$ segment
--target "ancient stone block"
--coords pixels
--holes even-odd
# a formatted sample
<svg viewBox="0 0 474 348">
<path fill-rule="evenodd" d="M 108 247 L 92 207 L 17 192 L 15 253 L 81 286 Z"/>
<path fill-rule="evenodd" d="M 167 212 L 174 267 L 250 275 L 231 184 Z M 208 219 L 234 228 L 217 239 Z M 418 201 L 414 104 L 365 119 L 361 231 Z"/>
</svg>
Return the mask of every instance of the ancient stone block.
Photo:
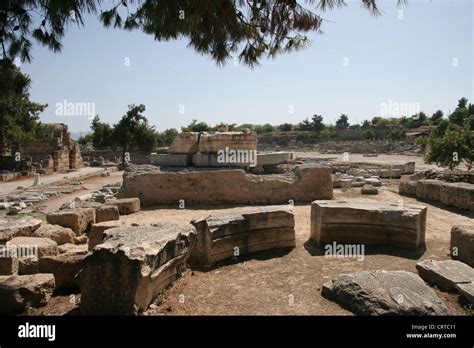
<svg viewBox="0 0 474 348">
<path fill-rule="evenodd" d="M 0 275 L 7 275 L 18 274 L 19 263 L 17 257 L 15 257 L 0 255 Z M 7 249 L 5 246 L 1 245 L 0 246 L 0 254 L 2 254 L 5 250 L 5 253 Z"/>
<path fill-rule="evenodd" d="M 454 183 L 428 179 L 429 180 L 421 180 L 417 181 L 417 185 L 416 194 L 418 198 L 431 200 L 441 202 L 448 206 L 453 206 L 464 209 L 469 210 L 472 202 L 474 201 L 474 184 L 464 183 L 462 182 Z"/>
<path fill-rule="evenodd" d="M 8 247 L 17 247 L 19 258 L 21 253 L 31 253 L 28 251 L 32 251 L 31 255 L 27 256 L 35 256 L 38 258 L 51 255 L 58 255 L 58 246 L 56 242 L 51 239 L 47 238 L 29 237 L 16 237 L 7 242 Z"/>
<path fill-rule="evenodd" d="M 132 198 L 125 198 L 108 201 L 107 204 L 117 206 L 120 215 L 126 215 L 134 213 L 140 211 L 141 206 L 139 198 L 134 197 Z"/>
<path fill-rule="evenodd" d="M 451 255 L 453 259 L 458 260 L 467 264 L 474 268 L 474 227 L 471 225 L 457 225 L 452 227 L 451 233 L 450 246 Z"/>
<path fill-rule="evenodd" d="M 119 211 L 118 206 L 108 204 L 110 205 L 105 205 L 100 207 L 96 209 L 96 221 L 97 223 L 102 222 L 114 220 L 119 220 Z"/>
<path fill-rule="evenodd" d="M 14 237 L 21 236 L 31 236 L 35 230 L 41 226 L 41 220 L 37 219 L 30 219 L 14 220 L 0 219 L 0 244 L 4 244 L 8 241 Z"/>
<path fill-rule="evenodd" d="M 401 207 L 395 204 L 351 202 L 339 201 L 313 201 L 311 207 L 311 238 L 319 244 L 323 244 L 335 242 L 339 243 L 388 245 L 406 248 L 417 248 L 425 243 L 426 216 L 427 208 L 422 206 L 405 206 Z"/>
<path fill-rule="evenodd" d="M 413 273 L 404 271 L 364 271 L 340 275 L 335 279 L 324 284 L 322 290 L 322 295 L 327 298 L 336 302 L 356 314 L 363 315 L 447 315 L 448 311 L 444 303 L 429 286 L 427 286 L 419 276 Z"/>
<path fill-rule="evenodd" d="M 47 221 L 51 224 L 55 224 L 72 229 L 78 236 L 89 231 L 90 227 L 95 221 L 95 209 L 91 208 L 79 208 L 73 209 L 63 210 L 51 213 L 46 216 Z"/>
<path fill-rule="evenodd" d="M 416 264 L 416 268 L 420 277 L 429 283 L 436 286 L 442 290 L 449 291 L 447 290 L 455 289 L 457 284 L 460 284 L 474 282 L 474 269 L 466 264 L 459 261 L 453 260 L 435 261 L 437 260 L 425 260 Z"/>
<path fill-rule="evenodd" d="M 378 190 L 377 188 L 370 185 L 364 185 L 361 189 L 361 194 L 378 194 Z"/>
<path fill-rule="evenodd" d="M 144 311 L 148 306 L 159 294 L 163 290 L 181 274 L 195 242 L 196 232 L 195 228 L 190 225 L 180 225 L 168 223 L 162 223 L 151 226 L 137 227 L 121 227 L 112 229 L 106 232 L 107 236 L 105 242 L 95 247 L 83 261 L 83 268 L 78 275 L 81 292 L 81 314 L 92 315 L 108 314 L 113 315 L 128 315 Z"/>
<path fill-rule="evenodd" d="M 187 154 L 158 154 L 154 153 L 150 155 L 150 164 L 162 166 L 179 167 L 185 167 L 191 165 L 191 155 Z"/>
<path fill-rule="evenodd" d="M 59 245 L 69 243 L 73 243 L 74 239 L 76 236 L 75 232 L 68 228 L 63 227 L 58 225 L 44 224 L 33 233 L 33 237 L 44 238 L 49 238 L 55 241 Z"/>
<path fill-rule="evenodd" d="M 189 169 L 185 171 L 161 171 L 158 167 L 146 166 L 136 166 L 124 174 L 124 183 L 117 197 L 139 197 L 141 202 L 145 206 L 149 206 L 161 204 L 177 204 L 182 198 L 187 204 L 207 204 L 211 205 L 234 204 L 287 204 L 290 199 L 296 202 L 306 202 L 315 199 L 331 199 L 333 195 L 332 189 L 331 170 L 327 167 L 316 167 L 296 166 L 293 171 L 276 175 L 260 175 L 248 174 L 240 169 L 217 169 L 207 170 Z"/>
<path fill-rule="evenodd" d="M 93 247 L 97 245 L 102 243 L 105 237 L 105 231 L 112 228 L 125 226 L 123 221 L 114 220 L 112 221 L 102 222 L 93 224 L 90 230 L 89 235 L 88 246 L 88 250 L 92 250 Z"/>
<path fill-rule="evenodd" d="M 294 216 L 290 209 L 278 207 L 274 208 L 266 208 L 248 209 L 240 213 L 209 217 L 204 219 L 191 221 L 198 231 L 197 242 L 192 254 L 190 262 L 203 266 L 209 266 L 217 261 L 250 253 L 281 248 L 295 248 Z"/>
<path fill-rule="evenodd" d="M 270 153 L 261 153 L 257 154 L 257 165 L 273 165 L 285 163 L 289 160 L 293 159 L 294 155 L 292 152 L 274 152 Z"/>
<path fill-rule="evenodd" d="M 399 187 L 399 194 L 402 195 L 412 196 L 416 196 L 417 182 L 415 181 L 408 181 L 406 182 L 400 182 Z"/>
<path fill-rule="evenodd" d="M 86 255 L 80 252 L 75 253 L 71 252 L 63 253 L 56 256 L 48 256 L 39 259 L 38 264 L 39 273 L 50 273 L 54 275 L 55 281 L 55 289 L 70 289 L 77 288 L 78 284 L 75 277 L 82 268 L 82 262 Z"/>
<path fill-rule="evenodd" d="M 199 152 L 208 153 L 216 153 L 220 150 L 225 150 L 226 147 L 232 150 L 257 150 L 257 136 L 256 132 L 217 132 L 213 133 L 203 132 L 199 138 Z"/>
<path fill-rule="evenodd" d="M 195 154 L 198 150 L 199 133 L 195 132 L 181 132 L 174 138 L 172 143 L 168 149 L 168 153 L 173 154 Z"/>
<path fill-rule="evenodd" d="M 24 275 L 0 276 L 0 314 L 10 314 L 23 311 L 27 305 L 34 307 L 38 307 L 45 306 L 48 302 L 53 292 L 55 286 L 54 277 L 52 274 L 35 274 L 33 275 Z"/>
</svg>

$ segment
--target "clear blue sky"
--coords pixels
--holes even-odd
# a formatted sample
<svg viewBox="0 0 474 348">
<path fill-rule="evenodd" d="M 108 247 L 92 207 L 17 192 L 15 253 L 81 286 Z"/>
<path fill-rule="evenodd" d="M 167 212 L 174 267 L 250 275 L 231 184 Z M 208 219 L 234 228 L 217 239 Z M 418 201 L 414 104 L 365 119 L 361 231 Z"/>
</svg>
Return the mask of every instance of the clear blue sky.
<svg viewBox="0 0 474 348">
<path fill-rule="evenodd" d="M 325 22 L 322 28 L 325 34 L 312 37 L 312 45 L 305 50 L 280 56 L 274 60 L 264 59 L 260 67 L 253 69 L 231 63 L 220 68 L 211 60 L 186 47 L 187 41 L 157 42 L 152 37 L 139 31 L 130 32 L 103 28 L 97 19 L 92 17 L 87 19 L 85 29 L 69 28 L 63 43 L 62 53 L 56 54 L 36 44 L 32 52 L 34 58 L 31 64 L 22 64 L 22 70 L 32 77 L 31 97 L 34 101 L 50 104 L 41 117 L 42 122 L 60 122 L 68 124 L 71 131 L 89 131 L 90 121 L 87 116 L 73 116 L 55 115 L 56 104 L 65 101 L 78 103 L 95 102 L 95 111 L 105 122 L 114 123 L 126 112 L 128 103 L 145 104 L 147 109 L 145 114 L 158 130 L 186 125 L 194 118 L 213 124 L 223 121 L 229 123 L 296 123 L 313 114 L 323 114 L 325 123 L 333 123 L 342 112 L 348 114 L 352 123 L 379 115 L 383 102 L 417 103 L 428 115 L 440 108 L 446 113 L 454 108 L 458 99 L 464 96 L 474 102 L 473 83 L 473 5 L 471 0 L 408 0 L 408 6 L 396 7 L 396 0 L 381 0 L 380 5 L 384 15 L 376 18 L 360 6 L 361 1 L 349 0 L 347 7 L 326 12 L 321 15 L 334 23 Z M 184 113 L 180 113 L 180 105 L 184 105 Z M 453 59 L 457 60 L 458 66 L 453 66 Z M 126 58 L 130 64 L 125 66 Z"/>
</svg>

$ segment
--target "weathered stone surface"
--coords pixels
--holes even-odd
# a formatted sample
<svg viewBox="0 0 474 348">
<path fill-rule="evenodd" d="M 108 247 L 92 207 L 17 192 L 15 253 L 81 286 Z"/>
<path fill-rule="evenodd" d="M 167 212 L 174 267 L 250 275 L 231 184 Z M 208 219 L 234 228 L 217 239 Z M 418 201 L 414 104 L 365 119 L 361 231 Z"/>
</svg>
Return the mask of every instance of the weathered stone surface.
<svg viewBox="0 0 474 348">
<path fill-rule="evenodd" d="M 399 194 L 403 195 L 412 196 L 416 196 L 417 182 L 415 181 L 408 181 L 406 182 L 400 182 L 399 187 Z"/>
<path fill-rule="evenodd" d="M 341 189 L 350 189 L 352 186 L 352 179 L 340 179 L 340 185 Z"/>
<path fill-rule="evenodd" d="M 152 153 L 150 156 L 150 164 L 162 166 L 179 167 L 185 167 L 191 165 L 191 155 L 185 154 L 160 154 Z"/>
<path fill-rule="evenodd" d="M 81 290 L 81 310 L 83 314 L 132 314 L 144 311 L 157 295 L 181 274 L 195 242 L 196 230 L 192 225 L 180 225 L 169 223 L 161 223 L 152 226 L 134 227 L 121 227 L 107 230 L 105 242 L 96 246 L 83 261 L 83 268 L 78 276 Z M 107 294 L 99 297 L 98 294 Z"/>
<path fill-rule="evenodd" d="M 18 274 L 19 265 L 18 258 L 16 257 L 9 257 L 1 255 L 0 256 L 0 275 L 7 275 Z M 2 252 L 7 249 L 5 247 L 0 245 L 0 249 L 2 249 Z"/>
<path fill-rule="evenodd" d="M 16 275 L 8 276 L 0 276 L 0 314 L 10 314 L 23 311 L 27 305 L 34 307 L 38 307 L 45 306 L 48 302 L 51 296 L 55 286 L 54 277 L 52 274 L 36 274 L 32 275 L 24 275 L 20 276 Z"/>
<path fill-rule="evenodd" d="M 134 213 L 140 211 L 141 207 L 140 200 L 139 198 L 134 197 L 132 198 L 125 198 L 108 201 L 107 204 L 117 206 L 120 215 L 126 215 Z"/>
<path fill-rule="evenodd" d="M 366 184 L 367 184 L 371 185 L 375 187 L 379 187 L 382 186 L 382 182 L 378 179 L 374 178 L 368 178 L 366 179 L 365 180 Z"/>
<path fill-rule="evenodd" d="M 448 290 L 455 289 L 457 284 L 464 284 L 474 282 L 474 269 L 471 267 L 459 261 L 453 260 L 435 261 L 437 260 L 425 260 L 416 264 L 416 268 L 420 277 L 424 279 L 427 282 L 434 285 L 443 290 Z"/>
<path fill-rule="evenodd" d="M 364 271 L 340 275 L 335 279 L 324 284 L 322 290 L 323 296 L 338 303 L 354 313 L 360 315 L 447 315 L 448 311 L 444 303 L 429 286 L 427 286 L 419 276 L 413 273 L 404 271 L 382 271 Z"/>
<path fill-rule="evenodd" d="M 257 165 L 273 165 L 285 163 L 289 160 L 293 159 L 294 155 L 292 152 L 274 152 L 270 153 L 261 153 L 257 154 Z"/>
<path fill-rule="evenodd" d="M 199 138 L 199 133 L 195 132 L 181 132 L 174 138 L 172 143 L 168 149 L 168 153 L 173 154 L 193 154 L 197 152 L 199 148 L 198 144 Z"/>
<path fill-rule="evenodd" d="M 55 224 L 64 227 L 71 228 L 78 236 L 89 231 L 90 227 L 95 221 L 95 209 L 91 208 L 76 208 L 78 209 L 63 210 L 51 213 L 46 216 L 47 221 L 51 224 Z"/>
<path fill-rule="evenodd" d="M 460 182 L 454 183 L 437 180 L 426 179 L 428 180 L 421 180 L 417 181 L 417 185 L 416 194 L 417 198 L 431 200 L 440 202 L 448 206 L 453 206 L 464 209 L 469 210 L 472 202 L 474 201 L 474 184 Z"/>
<path fill-rule="evenodd" d="M 202 132 L 199 138 L 199 152 L 206 153 L 216 153 L 220 150 L 225 150 L 226 147 L 233 150 L 257 150 L 257 136 L 256 132 L 216 132 L 212 133 L 208 132 Z"/>
<path fill-rule="evenodd" d="M 87 244 L 79 244 L 81 245 L 72 244 L 68 243 L 60 246 L 58 248 L 60 254 L 66 253 L 79 254 L 87 254 L 88 250 L 88 248 Z"/>
<path fill-rule="evenodd" d="M 325 244 L 334 242 L 343 243 L 357 243 L 381 245 L 388 245 L 406 248 L 417 248 L 424 244 L 425 238 L 426 218 L 427 208 L 422 206 L 399 206 L 395 204 L 337 201 L 313 201 L 311 207 L 311 238 L 319 244 Z"/>
<path fill-rule="evenodd" d="M 456 284 L 456 288 L 460 294 L 464 296 L 470 303 L 474 305 L 474 282 L 470 282 L 468 283 L 460 283 Z"/>
<path fill-rule="evenodd" d="M 196 169 L 183 171 L 161 171 L 158 167 L 146 166 L 136 166 L 124 174 L 124 182 L 118 197 L 139 197 L 141 202 L 145 206 L 149 206 L 161 204 L 177 204 L 181 198 L 188 204 L 207 204 L 211 205 L 234 204 L 286 204 L 290 200 L 297 202 L 305 202 L 315 199 L 331 199 L 333 195 L 332 189 L 331 170 L 327 167 L 317 167 L 295 166 L 294 171 L 283 174 L 267 175 L 260 175 L 246 174 L 242 169 L 224 169 L 200 170 Z"/>
<path fill-rule="evenodd" d="M 378 194 L 378 190 L 377 188 L 370 185 L 364 185 L 361 189 L 361 194 Z"/>
<path fill-rule="evenodd" d="M 37 252 L 36 257 L 40 258 L 45 256 L 54 255 L 58 255 L 58 246 L 56 242 L 49 238 L 27 237 L 16 237 L 7 242 L 7 247 L 12 247 L 16 246 L 18 250 L 31 250 Z"/>
<path fill-rule="evenodd" d="M 18 236 L 31 236 L 35 230 L 41 226 L 41 220 L 37 219 L 30 219 L 14 220 L 0 219 L 0 244 L 4 244 L 11 239 Z"/>
<path fill-rule="evenodd" d="M 119 211 L 118 206 L 109 204 L 100 207 L 96 209 L 96 223 L 104 222 L 106 221 L 119 220 Z"/>
<path fill-rule="evenodd" d="M 35 257 L 20 257 L 22 258 L 18 258 L 19 264 L 18 274 L 21 275 L 27 275 L 39 273 L 38 270 L 38 261 L 39 259 Z"/>
<path fill-rule="evenodd" d="M 204 219 L 191 221 L 198 231 L 197 243 L 192 252 L 190 262 L 197 265 L 206 266 L 211 266 L 214 262 L 232 257 L 255 252 L 283 248 L 291 248 L 295 247 L 294 217 L 292 211 L 286 207 L 270 207 L 266 208 L 247 209 L 240 213 L 209 217 Z"/>
<path fill-rule="evenodd" d="M 55 289 L 70 289 L 77 288 L 78 284 L 75 278 L 76 274 L 82 269 L 82 262 L 86 255 L 86 254 L 79 252 L 75 253 L 70 252 L 52 256 L 48 256 L 39 259 L 38 264 L 39 273 L 50 273 L 54 275 L 55 281 Z"/>
<path fill-rule="evenodd" d="M 125 223 L 122 221 L 113 220 L 115 221 L 110 221 L 98 223 L 93 224 L 89 233 L 88 250 L 92 250 L 94 246 L 102 243 L 105 237 L 105 231 L 112 228 L 125 226 Z"/>
<path fill-rule="evenodd" d="M 44 238 L 49 238 L 55 241 L 59 245 L 69 243 L 73 243 L 74 239 L 76 236 L 75 232 L 68 228 L 63 227 L 59 225 L 44 224 L 33 233 L 33 237 Z"/>
<path fill-rule="evenodd" d="M 450 246 L 451 254 L 452 258 L 458 260 L 467 264 L 474 268 L 474 225 L 457 225 L 452 227 L 451 234 Z"/>
</svg>

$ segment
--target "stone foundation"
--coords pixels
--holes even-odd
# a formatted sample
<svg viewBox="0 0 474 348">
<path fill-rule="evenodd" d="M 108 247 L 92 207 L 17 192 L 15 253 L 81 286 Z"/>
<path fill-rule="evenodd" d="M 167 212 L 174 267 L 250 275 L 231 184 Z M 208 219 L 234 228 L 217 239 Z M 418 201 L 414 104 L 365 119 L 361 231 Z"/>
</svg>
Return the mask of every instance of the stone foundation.
<svg viewBox="0 0 474 348">
<path fill-rule="evenodd" d="M 206 204 L 210 205 L 241 204 L 287 204 L 291 200 L 296 203 L 307 202 L 317 199 L 329 199 L 333 198 L 331 174 L 331 169 L 327 167 L 318 167 L 296 166 L 285 174 L 265 175 L 248 174 L 242 169 L 205 169 L 189 168 L 185 170 L 179 169 L 170 169 L 166 171 L 155 166 L 133 166 L 124 175 L 124 181 L 118 196 L 119 198 L 138 197 L 144 207 L 162 204 L 179 204 L 181 199 L 186 204 Z"/>
</svg>

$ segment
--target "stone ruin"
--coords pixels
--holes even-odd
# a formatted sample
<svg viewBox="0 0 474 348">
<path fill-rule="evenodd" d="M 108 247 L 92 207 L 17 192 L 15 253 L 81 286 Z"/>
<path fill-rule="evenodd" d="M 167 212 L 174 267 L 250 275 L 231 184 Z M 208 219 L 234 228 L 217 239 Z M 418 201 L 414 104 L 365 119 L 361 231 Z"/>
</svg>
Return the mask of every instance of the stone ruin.
<svg viewBox="0 0 474 348">
<path fill-rule="evenodd" d="M 11 148 L 4 152 L 0 158 L 1 173 L 3 181 L 11 180 L 20 175 L 31 175 L 35 173 L 44 174 L 51 174 L 54 172 L 63 173 L 84 167 L 78 144 L 71 138 L 67 125 L 61 123 L 57 124 L 43 124 L 40 129 L 36 138 L 30 143 L 24 146 L 21 152 Z M 20 155 L 18 160 L 18 154 Z"/>
<path fill-rule="evenodd" d="M 246 130 L 238 132 L 228 132 L 225 127 L 220 127 L 218 132 L 184 132 L 179 134 L 165 153 L 151 153 L 151 166 L 130 166 L 125 173 L 122 187 L 118 197 L 123 198 L 138 197 L 144 206 L 150 206 L 162 204 L 176 204 L 181 200 L 190 204 L 207 204 L 211 205 L 228 204 L 283 204 L 292 202 L 307 202 L 317 199 L 332 199 L 332 183 L 330 167 L 316 165 L 305 166 L 294 159 L 293 153 L 283 152 L 257 153 L 257 133 Z"/>
</svg>

